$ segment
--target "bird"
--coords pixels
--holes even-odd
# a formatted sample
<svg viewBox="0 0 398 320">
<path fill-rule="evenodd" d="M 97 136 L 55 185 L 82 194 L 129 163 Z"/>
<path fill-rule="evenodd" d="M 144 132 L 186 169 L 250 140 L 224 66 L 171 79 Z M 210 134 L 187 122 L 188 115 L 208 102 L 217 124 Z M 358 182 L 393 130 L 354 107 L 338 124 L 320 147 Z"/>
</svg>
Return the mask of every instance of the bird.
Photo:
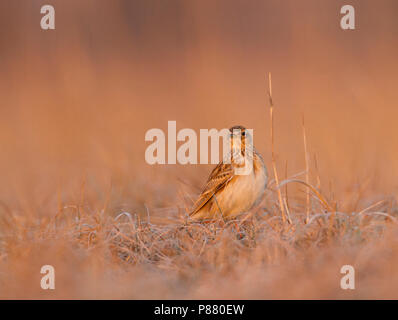
<svg viewBox="0 0 398 320">
<path fill-rule="evenodd" d="M 237 218 L 241 214 L 246 213 L 260 202 L 266 189 L 268 181 L 268 175 L 266 166 L 260 153 L 254 148 L 251 135 L 245 127 L 237 125 L 229 128 L 231 145 L 231 151 L 218 164 L 211 172 L 203 190 L 194 204 L 189 216 L 192 220 L 201 221 L 210 221 L 219 219 L 230 220 Z M 252 163 L 252 167 L 244 174 L 238 174 L 238 170 L 245 166 L 248 163 Z"/>
</svg>

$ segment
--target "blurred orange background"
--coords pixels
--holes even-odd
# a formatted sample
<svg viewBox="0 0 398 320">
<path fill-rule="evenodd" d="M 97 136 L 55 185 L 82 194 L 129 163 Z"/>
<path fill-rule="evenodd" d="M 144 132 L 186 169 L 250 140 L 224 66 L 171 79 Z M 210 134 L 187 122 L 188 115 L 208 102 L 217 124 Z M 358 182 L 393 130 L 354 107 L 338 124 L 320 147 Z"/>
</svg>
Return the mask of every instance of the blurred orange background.
<svg viewBox="0 0 398 320">
<path fill-rule="evenodd" d="M 112 0 L 24 1 L 2 0 L 0 4 L 0 144 L 2 155 L 0 162 L 0 202 L 16 212 L 33 217 L 51 216 L 56 213 L 58 201 L 65 204 L 79 201 L 82 181 L 86 181 L 86 198 L 104 200 L 111 187 L 111 207 L 115 214 L 123 210 L 142 212 L 146 206 L 153 210 L 181 205 L 180 189 L 188 186 L 193 194 L 204 184 L 211 165 L 148 166 L 145 161 L 145 132 L 153 127 L 167 131 L 167 120 L 177 120 L 177 129 L 223 128 L 238 124 L 254 129 L 254 142 L 270 167 L 270 136 L 266 73 L 272 72 L 275 113 L 275 141 L 278 167 L 282 176 L 287 160 L 289 176 L 305 169 L 301 122 L 304 115 L 312 168 L 316 154 L 323 189 L 341 199 L 340 206 L 348 208 L 351 204 L 344 203 L 344 194 L 365 187 L 362 207 L 369 205 L 381 197 L 397 195 L 398 162 L 397 89 L 398 59 L 398 1 L 349 0 L 356 10 L 356 30 L 342 30 L 340 9 L 348 1 L 332 0 L 250 0 L 217 0 L 211 1 L 189 0 Z M 40 7 L 45 4 L 54 5 L 56 30 L 43 31 L 40 27 Z"/>
</svg>

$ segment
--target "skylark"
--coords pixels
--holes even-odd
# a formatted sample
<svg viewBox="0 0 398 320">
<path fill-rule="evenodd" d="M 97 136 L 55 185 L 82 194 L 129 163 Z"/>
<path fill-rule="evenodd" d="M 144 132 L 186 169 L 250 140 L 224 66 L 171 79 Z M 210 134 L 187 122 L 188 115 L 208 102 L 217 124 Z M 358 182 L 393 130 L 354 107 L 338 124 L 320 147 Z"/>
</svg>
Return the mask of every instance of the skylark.
<svg viewBox="0 0 398 320">
<path fill-rule="evenodd" d="M 189 217 L 195 220 L 213 220 L 221 217 L 225 220 L 234 219 L 239 215 L 248 211 L 257 204 L 261 200 L 267 185 L 268 179 L 267 170 L 262 157 L 254 147 L 252 143 L 252 138 L 247 130 L 241 126 L 235 126 L 230 128 L 231 146 L 231 151 L 228 155 L 229 161 L 222 160 L 213 170 L 210 175 L 203 191 L 195 203 Z M 237 174 L 237 170 L 242 169 L 248 161 L 252 164 L 252 168 L 248 174 Z"/>
</svg>

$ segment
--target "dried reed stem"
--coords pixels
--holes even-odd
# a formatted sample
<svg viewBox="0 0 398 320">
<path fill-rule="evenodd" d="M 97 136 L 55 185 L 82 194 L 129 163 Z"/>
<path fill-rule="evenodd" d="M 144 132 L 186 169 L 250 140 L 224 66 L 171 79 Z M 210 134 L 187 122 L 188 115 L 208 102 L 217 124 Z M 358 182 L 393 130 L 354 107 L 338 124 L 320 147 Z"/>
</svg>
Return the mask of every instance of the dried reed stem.
<svg viewBox="0 0 398 320">
<path fill-rule="evenodd" d="M 305 157 L 305 168 L 306 166 L 305 172 L 306 172 L 305 176 L 305 180 L 308 185 L 309 183 L 309 159 L 307 145 L 306 132 L 305 127 L 304 116 L 303 114 L 302 121 L 303 138 Z M 307 225 L 309 221 L 310 211 L 310 194 L 308 188 L 306 191 L 306 223 Z"/>
<path fill-rule="evenodd" d="M 277 186 L 279 185 L 278 173 L 277 172 L 275 156 L 274 147 L 274 130 L 273 111 L 274 103 L 273 105 L 272 90 L 272 82 L 271 73 L 269 73 L 268 76 L 268 83 L 269 87 L 268 90 L 268 94 L 270 106 L 270 118 L 271 126 L 270 124 L 271 142 L 271 151 L 272 163 L 275 181 Z M 278 187 L 277 191 L 278 195 L 278 199 L 281 212 L 282 218 L 283 223 L 287 222 L 286 221 L 285 206 L 282 197 L 280 189 Z M 291 225 L 291 221 L 289 217 L 288 221 Z"/>
<path fill-rule="evenodd" d="M 314 156 L 314 162 L 315 168 L 317 175 L 317 186 L 315 186 L 319 189 L 321 188 L 321 184 L 320 173 L 318 165 L 317 155 L 315 153 Z"/>
</svg>

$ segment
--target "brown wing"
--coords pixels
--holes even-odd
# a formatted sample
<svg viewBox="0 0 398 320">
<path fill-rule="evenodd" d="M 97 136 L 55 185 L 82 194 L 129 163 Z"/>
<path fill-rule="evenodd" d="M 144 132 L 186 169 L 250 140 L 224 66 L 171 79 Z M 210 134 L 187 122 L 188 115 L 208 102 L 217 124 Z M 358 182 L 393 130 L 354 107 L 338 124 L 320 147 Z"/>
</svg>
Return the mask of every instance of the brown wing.
<svg viewBox="0 0 398 320">
<path fill-rule="evenodd" d="M 225 164 L 221 162 L 214 168 L 210 175 L 203 192 L 201 194 L 198 199 L 195 203 L 191 212 L 190 215 L 192 215 L 199 211 L 203 206 L 207 204 L 210 199 L 212 198 L 215 193 L 224 188 L 227 183 L 232 179 L 234 175 L 233 176 L 234 171 L 231 164 Z"/>
</svg>

